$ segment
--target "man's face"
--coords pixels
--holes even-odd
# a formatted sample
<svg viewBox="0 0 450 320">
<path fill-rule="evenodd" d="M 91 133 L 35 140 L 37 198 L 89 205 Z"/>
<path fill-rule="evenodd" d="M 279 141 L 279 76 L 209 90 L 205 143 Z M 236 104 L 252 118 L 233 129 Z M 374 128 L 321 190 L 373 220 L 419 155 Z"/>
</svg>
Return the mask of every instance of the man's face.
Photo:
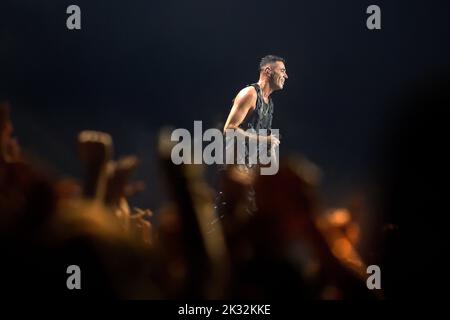
<svg viewBox="0 0 450 320">
<path fill-rule="evenodd" d="M 270 65 L 271 72 L 270 81 L 271 85 L 275 90 L 279 90 L 283 89 L 284 85 L 285 82 L 288 77 L 284 63 L 280 61 L 276 61 L 271 67 Z"/>
</svg>

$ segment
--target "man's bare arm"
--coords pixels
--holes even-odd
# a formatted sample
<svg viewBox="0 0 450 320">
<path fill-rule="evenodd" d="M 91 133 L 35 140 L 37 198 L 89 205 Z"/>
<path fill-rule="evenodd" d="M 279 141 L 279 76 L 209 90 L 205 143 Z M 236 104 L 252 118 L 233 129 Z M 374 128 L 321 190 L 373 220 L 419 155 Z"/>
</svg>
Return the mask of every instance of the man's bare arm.
<svg viewBox="0 0 450 320">
<path fill-rule="evenodd" d="M 248 113 L 253 107 L 256 103 L 257 94 L 255 90 L 251 87 L 246 87 L 240 91 L 236 97 L 228 118 L 224 127 L 224 131 L 227 129 L 239 129 L 239 125 L 243 122 Z"/>
</svg>

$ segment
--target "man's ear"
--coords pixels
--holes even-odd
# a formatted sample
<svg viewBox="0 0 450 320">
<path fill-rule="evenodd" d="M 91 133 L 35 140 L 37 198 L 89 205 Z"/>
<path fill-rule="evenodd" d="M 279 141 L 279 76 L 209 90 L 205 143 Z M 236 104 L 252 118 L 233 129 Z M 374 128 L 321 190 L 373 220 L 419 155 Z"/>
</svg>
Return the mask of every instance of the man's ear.
<svg viewBox="0 0 450 320">
<path fill-rule="evenodd" d="M 270 77 L 272 75 L 272 71 L 270 67 L 269 66 L 265 68 L 265 70 L 266 74 Z"/>
</svg>

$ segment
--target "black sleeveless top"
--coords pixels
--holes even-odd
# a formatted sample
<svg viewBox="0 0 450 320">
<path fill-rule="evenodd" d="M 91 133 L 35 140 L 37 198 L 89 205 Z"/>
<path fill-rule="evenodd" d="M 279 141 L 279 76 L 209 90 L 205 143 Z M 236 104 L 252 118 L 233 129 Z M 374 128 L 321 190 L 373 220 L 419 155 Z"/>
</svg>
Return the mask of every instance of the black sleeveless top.
<svg viewBox="0 0 450 320">
<path fill-rule="evenodd" d="M 254 87 L 257 93 L 257 97 L 256 106 L 252 113 L 247 117 L 240 126 L 243 130 L 252 129 L 256 130 L 258 132 L 259 129 L 267 129 L 267 135 L 270 135 L 270 131 L 272 124 L 273 112 L 274 108 L 272 100 L 270 96 L 268 104 L 264 101 L 261 88 L 257 83 L 249 85 Z"/>
<path fill-rule="evenodd" d="M 274 108 L 272 100 L 270 96 L 268 104 L 264 101 L 261 88 L 257 83 L 254 83 L 248 86 L 254 87 L 257 93 L 257 98 L 255 107 L 245 118 L 239 127 L 245 131 L 250 129 L 255 130 L 254 134 L 263 135 L 270 135 Z M 253 167 L 253 165 L 249 163 L 250 156 L 254 156 L 254 152 L 259 152 L 259 146 L 258 144 L 257 149 L 252 151 L 252 155 L 250 153 L 249 143 L 248 139 L 239 142 L 234 139 L 229 139 L 225 136 L 225 154 L 227 154 L 230 150 L 235 149 L 234 143 L 244 143 L 244 148 L 245 154 L 238 155 L 234 152 L 235 159 L 235 163 L 243 163 L 249 168 Z M 258 131 L 265 128 L 266 132 L 260 132 Z M 268 154 L 270 154 L 270 150 L 268 150 Z"/>
</svg>

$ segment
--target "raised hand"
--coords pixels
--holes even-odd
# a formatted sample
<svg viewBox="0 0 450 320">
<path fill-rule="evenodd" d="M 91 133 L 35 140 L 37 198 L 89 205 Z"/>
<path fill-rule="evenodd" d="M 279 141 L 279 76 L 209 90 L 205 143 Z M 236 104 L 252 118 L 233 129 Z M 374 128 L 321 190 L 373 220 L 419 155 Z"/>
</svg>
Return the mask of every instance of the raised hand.
<svg viewBox="0 0 450 320">
<path fill-rule="evenodd" d="M 84 166 L 86 174 L 84 184 L 83 192 L 85 197 L 94 199 L 102 202 L 104 200 L 105 196 L 107 181 L 107 164 L 111 157 L 112 153 L 112 139 L 109 134 L 97 131 L 82 131 L 78 136 L 78 151 L 79 157 Z"/>
<path fill-rule="evenodd" d="M 138 164 L 138 158 L 134 156 L 128 156 L 121 159 L 116 162 L 110 161 L 108 165 L 108 182 L 106 196 L 106 203 L 110 205 L 116 205 L 119 203 L 120 199 L 127 196 L 128 186 L 129 179 L 136 168 Z"/>
</svg>

